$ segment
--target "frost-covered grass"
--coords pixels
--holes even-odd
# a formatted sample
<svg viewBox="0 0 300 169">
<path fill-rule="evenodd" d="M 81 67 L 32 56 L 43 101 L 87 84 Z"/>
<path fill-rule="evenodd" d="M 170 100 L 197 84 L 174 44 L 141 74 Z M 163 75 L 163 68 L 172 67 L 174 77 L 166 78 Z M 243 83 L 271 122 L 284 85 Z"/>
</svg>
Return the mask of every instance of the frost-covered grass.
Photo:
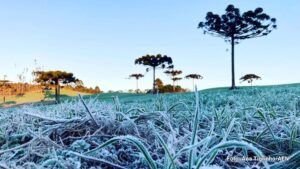
<svg viewBox="0 0 300 169">
<path fill-rule="evenodd" d="M 130 96 L 130 98 L 115 97 L 109 101 L 101 99 L 101 95 L 87 99 L 82 102 L 78 99 L 69 101 L 59 105 L 40 107 L 26 106 L 18 108 L 0 109 L 0 168 L 127 168 L 131 169 L 138 168 L 164 169 L 173 168 L 185 169 L 192 168 L 210 169 L 229 168 L 287 168 L 292 169 L 300 166 L 300 155 L 299 151 L 300 145 L 300 85 L 296 85 L 258 88 L 243 88 L 233 91 L 222 89 L 217 89 L 194 93 L 166 95 L 148 95 Z M 263 157 L 270 156 L 274 157 L 283 156 L 288 156 L 290 160 L 281 162 L 267 161 L 244 161 L 236 162 L 225 160 L 229 157 L 254 157 L 252 156 Z"/>
</svg>

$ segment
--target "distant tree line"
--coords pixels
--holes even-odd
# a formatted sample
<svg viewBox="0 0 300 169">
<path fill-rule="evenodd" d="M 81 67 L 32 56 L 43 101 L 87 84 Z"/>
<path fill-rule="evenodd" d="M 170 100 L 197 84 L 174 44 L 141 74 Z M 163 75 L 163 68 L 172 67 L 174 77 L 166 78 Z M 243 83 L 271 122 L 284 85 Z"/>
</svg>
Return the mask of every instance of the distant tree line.
<svg viewBox="0 0 300 169">
<path fill-rule="evenodd" d="M 13 95 L 22 96 L 27 92 L 39 91 L 41 89 L 41 85 L 32 84 L 26 83 L 15 83 L 8 81 L 5 83 L 4 84 L 2 79 L 0 82 L 0 95 L 12 96 Z"/>
<path fill-rule="evenodd" d="M 71 89 L 70 90 L 81 92 L 84 93 L 95 94 L 102 93 L 103 91 L 102 92 L 99 86 L 93 87 L 95 88 L 90 87 L 82 86 L 84 85 L 80 85 L 72 86 L 68 85 L 64 87 L 67 89 Z"/>
</svg>

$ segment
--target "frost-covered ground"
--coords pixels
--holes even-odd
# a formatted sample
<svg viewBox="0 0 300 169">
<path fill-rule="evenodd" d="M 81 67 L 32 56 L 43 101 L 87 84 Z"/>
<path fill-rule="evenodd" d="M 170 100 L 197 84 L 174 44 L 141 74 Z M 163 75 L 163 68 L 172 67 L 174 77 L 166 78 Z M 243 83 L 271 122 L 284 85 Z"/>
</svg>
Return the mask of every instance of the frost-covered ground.
<svg viewBox="0 0 300 169">
<path fill-rule="evenodd" d="M 300 166 L 300 85 L 291 85 L 274 87 L 238 89 L 234 91 L 222 90 L 207 91 L 196 93 L 165 95 L 150 95 L 122 100 L 122 98 L 115 97 L 111 102 L 102 100 L 101 96 L 84 100 L 89 111 L 79 99 L 53 106 L 37 107 L 28 106 L 24 107 L 7 109 L 0 109 L 0 168 L 144 168 L 160 169 L 175 168 L 181 169 L 192 168 L 214 169 L 225 168 L 285 168 L 292 169 Z M 254 158 L 255 157 L 290 157 L 287 161 L 280 162 L 264 160 L 232 161 L 232 159 L 242 159 L 242 157 Z"/>
</svg>

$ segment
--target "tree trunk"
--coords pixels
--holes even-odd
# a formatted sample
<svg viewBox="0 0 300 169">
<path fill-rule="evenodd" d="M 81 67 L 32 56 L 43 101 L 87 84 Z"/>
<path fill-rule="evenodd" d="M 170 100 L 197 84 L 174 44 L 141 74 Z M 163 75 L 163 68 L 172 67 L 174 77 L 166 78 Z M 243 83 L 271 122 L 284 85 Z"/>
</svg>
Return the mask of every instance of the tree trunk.
<svg viewBox="0 0 300 169">
<path fill-rule="evenodd" d="M 173 92 L 175 92 L 175 81 L 173 79 Z"/>
<path fill-rule="evenodd" d="M 155 94 L 156 91 L 155 86 L 156 86 L 155 81 L 155 67 L 153 67 L 153 89 L 152 93 Z"/>
<path fill-rule="evenodd" d="M 58 103 L 60 103 L 60 99 L 61 91 L 60 93 L 61 88 L 59 84 L 58 85 Z"/>
<path fill-rule="evenodd" d="M 194 80 L 193 78 L 192 81 L 193 86 L 192 90 L 195 91 L 195 87 Z"/>
<path fill-rule="evenodd" d="M 235 67 L 234 52 L 234 36 L 232 36 L 231 39 L 231 66 L 232 80 L 232 84 L 230 89 L 234 89 L 236 88 L 235 83 Z"/>
<path fill-rule="evenodd" d="M 60 103 L 60 99 L 59 95 L 60 91 L 59 92 L 60 88 L 58 81 L 56 82 L 55 83 L 55 99 L 57 103 Z"/>
<path fill-rule="evenodd" d="M 138 79 L 136 79 L 136 93 L 139 93 L 138 83 Z"/>
<path fill-rule="evenodd" d="M 3 82 L 3 88 L 2 92 L 3 96 L 3 103 L 4 105 L 6 101 L 5 94 L 5 84 Z"/>
</svg>

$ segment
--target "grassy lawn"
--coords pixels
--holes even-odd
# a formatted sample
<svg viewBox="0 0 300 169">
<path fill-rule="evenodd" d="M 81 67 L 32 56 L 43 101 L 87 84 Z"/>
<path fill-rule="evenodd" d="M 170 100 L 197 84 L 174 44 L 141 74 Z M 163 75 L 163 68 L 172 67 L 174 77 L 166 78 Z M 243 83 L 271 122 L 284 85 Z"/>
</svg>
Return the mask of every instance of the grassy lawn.
<svg viewBox="0 0 300 169">
<path fill-rule="evenodd" d="M 123 103 L 130 103 L 138 101 L 141 102 L 153 101 L 154 100 L 159 96 L 166 97 L 176 97 L 189 96 L 194 94 L 194 92 L 186 92 L 184 93 L 172 93 L 152 94 L 146 94 L 124 93 L 106 93 L 91 95 L 87 95 L 83 97 L 86 99 L 96 99 L 100 101 L 107 102 L 112 102 L 114 97 L 118 97 L 119 101 Z M 263 86 L 241 86 L 237 88 L 239 89 L 233 90 L 229 90 L 229 87 L 223 87 L 200 90 L 200 94 L 216 94 L 221 93 L 237 94 L 241 93 L 241 94 L 246 91 L 250 91 L 261 90 L 266 91 L 274 89 L 283 89 L 300 88 L 300 83 L 294 84 L 273 85 Z M 68 97 L 65 99 L 74 99 L 74 97 Z"/>
<path fill-rule="evenodd" d="M 36 92 L 28 92 L 24 94 L 26 95 L 20 96 L 8 96 L 6 97 L 6 101 L 5 106 L 13 105 L 17 104 L 30 103 L 39 102 L 44 99 L 44 94 L 38 91 Z M 87 93 L 83 93 L 67 89 L 62 89 L 61 91 L 61 95 L 62 99 L 66 99 L 66 98 L 75 96 L 79 93 L 83 95 L 88 95 Z M 52 95 L 50 99 L 51 100 L 55 99 L 54 98 L 54 91 L 52 91 Z M 3 97 L 1 97 L 0 100 L 0 102 L 3 102 Z M 3 106 L 3 103 L 2 104 Z"/>
<path fill-rule="evenodd" d="M 152 101 L 158 97 L 156 96 L 181 96 L 190 95 L 194 92 L 178 93 L 172 93 L 154 94 L 145 94 L 123 93 L 108 93 L 96 94 L 92 95 L 71 90 L 65 89 L 61 89 L 61 97 L 62 101 L 68 101 L 76 99 L 79 92 L 86 99 L 96 99 L 100 101 L 107 102 L 112 102 L 114 97 L 118 97 L 119 101 L 123 103 L 131 103 L 136 101 L 143 102 Z M 287 88 L 300 87 L 300 84 L 284 84 L 282 85 L 259 86 L 240 86 L 237 90 L 231 91 L 228 89 L 230 87 L 225 87 L 206 89 L 200 91 L 200 93 L 206 94 L 213 93 L 218 93 L 229 92 L 238 93 L 239 91 L 243 91 L 243 89 L 250 90 L 267 90 L 275 88 L 277 89 L 282 88 Z M 18 104 L 30 103 L 39 102 L 45 98 L 41 92 L 29 92 L 22 96 L 10 96 L 6 97 L 6 106 Z M 54 98 L 54 91 L 52 91 L 52 101 Z M 3 97 L 1 97 L 0 102 L 3 102 Z"/>
<path fill-rule="evenodd" d="M 226 168 L 230 165 L 236 168 L 246 168 L 295 169 L 299 167 L 300 155 L 300 139 L 299 135 L 300 127 L 299 119 L 300 113 L 300 84 L 289 85 L 242 87 L 236 90 L 228 90 L 228 88 L 218 88 L 202 90 L 197 97 L 194 92 L 169 94 L 133 94 L 115 93 L 84 96 L 85 102 L 91 113 L 89 114 L 81 102 L 74 97 L 65 97 L 64 100 L 73 99 L 58 105 L 49 105 L 7 108 L 0 111 L 0 163 L 10 166 L 35 165 L 41 168 L 49 168 L 59 164 L 63 168 L 95 168 L 101 163 L 104 168 L 140 168 L 169 169 L 172 163 L 182 169 L 187 169 L 189 164 L 196 168 L 208 168 L 213 169 Z M 226 161 L 227 157 L 255 157 L 283 157 L 289 160 L 281 161 L 248 161 L 236 162 Z M 63 94 L 75 96 L 76 92 L 64 91 Z M 26 158 L 33 154 L 44 154 L 33 158 Z M 113 101 L 117 95 L 119 101 Z M 192 149 L 196 153 L 190 153 Z"/>
</svg>

